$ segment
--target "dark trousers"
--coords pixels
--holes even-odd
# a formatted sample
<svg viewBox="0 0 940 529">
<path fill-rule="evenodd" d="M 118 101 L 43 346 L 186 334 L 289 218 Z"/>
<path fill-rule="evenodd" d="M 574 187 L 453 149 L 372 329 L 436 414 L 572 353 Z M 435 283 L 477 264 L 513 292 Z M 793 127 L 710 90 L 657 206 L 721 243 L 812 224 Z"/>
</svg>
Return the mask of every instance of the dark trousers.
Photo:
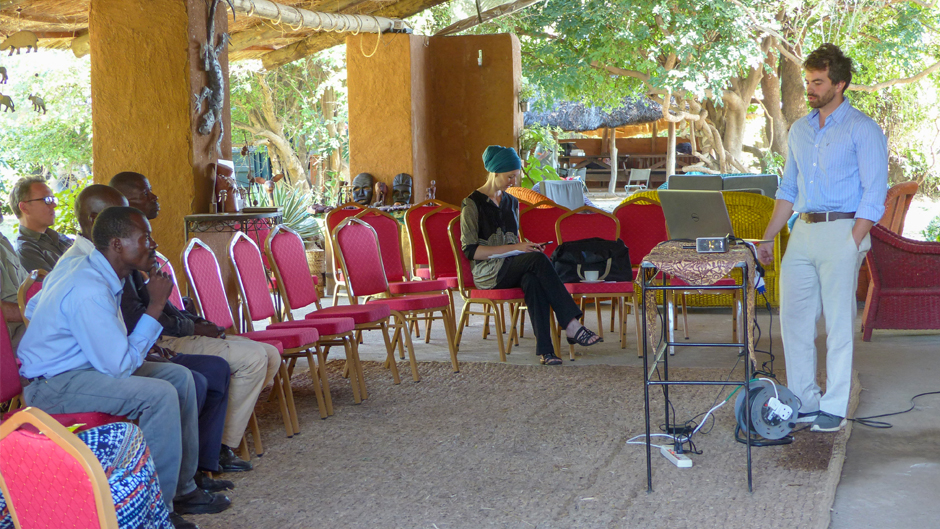
<svg viewBox="0 0 940 529">
<path fill-rule="evenodd" d="M 229 381 L 231 376 L 229 364 L 223 358 L 205 355 L 178 354 L 172 359 L 173 363 L 187 367 L 191 370 L 196 388 L 198 409 L 199 456 L 198 461 L 198 469 L 214 472 L 219 472 L 219 456 L 221 449 L 223 428 L 227 410 Z"/>
<path fill-rule="evenodd" d="M 495 288 L 522 288 L 530 319 L 537 342 L 536 353 L 540 356 L 554 352 L 550 324 L 550 311 L 553 310 L 559 325 L 564 329 L 572 319 L 581 317 L 582 313 L 562 283 L 547 256 L 540 252 L 531 252 L 506 259 L 501 268 Z"/>
</svg>

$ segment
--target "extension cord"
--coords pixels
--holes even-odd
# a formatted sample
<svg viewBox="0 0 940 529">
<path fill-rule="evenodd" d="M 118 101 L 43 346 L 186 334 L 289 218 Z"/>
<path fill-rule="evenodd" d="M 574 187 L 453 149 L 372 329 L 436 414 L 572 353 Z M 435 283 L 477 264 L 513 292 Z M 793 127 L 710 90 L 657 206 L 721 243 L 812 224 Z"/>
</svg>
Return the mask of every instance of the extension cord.
<svg viewBox="0 0 940 529">
<path fill-rule="evenodd" d="M 664 457 L 679 468 L 692 468 L 692 460 L 684 454 L 677 453 L 671 448 L 661 447 L 661 452 Z"/>
</svg>

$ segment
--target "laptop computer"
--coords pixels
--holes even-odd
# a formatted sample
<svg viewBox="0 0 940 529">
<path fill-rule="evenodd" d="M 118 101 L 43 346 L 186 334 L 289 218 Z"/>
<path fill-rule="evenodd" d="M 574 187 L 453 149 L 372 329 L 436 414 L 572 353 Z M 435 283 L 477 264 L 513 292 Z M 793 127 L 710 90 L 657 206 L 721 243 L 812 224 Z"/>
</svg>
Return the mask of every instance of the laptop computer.
<svg viewBox="0 0 940 529">
<path fill-rule="evenodd" d="M 658 194 L 663 210 L 670 239 L 689 240 L 694 240 L 700 237 L 722 237 L 727 236 L 734 237 L 733 229 L 724 199 L 721 191 L 683 190 L 660 190 Z M 743 239 L 747 242 L 754 243 L 773 242 L 754 239 Z"/>
</svg>

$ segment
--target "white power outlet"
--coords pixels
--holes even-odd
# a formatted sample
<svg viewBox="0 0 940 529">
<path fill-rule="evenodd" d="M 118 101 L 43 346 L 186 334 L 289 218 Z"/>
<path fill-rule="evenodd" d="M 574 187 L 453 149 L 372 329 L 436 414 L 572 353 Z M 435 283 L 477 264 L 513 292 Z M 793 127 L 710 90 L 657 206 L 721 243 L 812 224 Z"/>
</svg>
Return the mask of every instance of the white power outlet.
<svg viewBox="0 0 940 529">
<path fill-rule="evenodd" d="M 664 457 L 679 468 L 691 468 L 693 463 L 691 459 L 684 454 L 677 453 L 671 448 L 661 447 L 661 452 Z"/>
</svg>

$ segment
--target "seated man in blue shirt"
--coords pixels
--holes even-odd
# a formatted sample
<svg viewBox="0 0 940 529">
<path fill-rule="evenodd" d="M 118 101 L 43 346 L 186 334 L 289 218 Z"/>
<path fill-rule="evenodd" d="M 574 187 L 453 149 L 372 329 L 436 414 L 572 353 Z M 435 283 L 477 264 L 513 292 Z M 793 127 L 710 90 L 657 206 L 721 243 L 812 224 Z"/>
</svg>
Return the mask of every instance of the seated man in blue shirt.
<svg viewBox="0 0 940 529">
<path fill-rule="evenodd" d="M 192 375 L 185 367 L 170 363 L 144 362 L 145 356 L 160 334 L 161 326 L 157 320 L 172 288 L 171 278 L 155 270 L 155 246 L 148 221 L 140 211 L 130 207 L 113 207 L 102 212 L 95 222 L 93 233 L 95 249 L 90 255 L 65 261 L 45 278 L 40 300 L 27 308 L 26 315 L 31 321 L 17 351 L 22 364 L 20 374 L 31 382 L 22 392 L 27 405 L 38 407 L 50 413 L 102 412 L 137 419 L 151 450 L 165 501 L 173 512 L 171 519 L 176 527 L 195 528 L 195 524 L 183 520 L 178 513 L 219 513 L 230 506 L 230 500 L 222 494 L 212 494 L 198 488 L 194 481 L 198 455 L 197 405 Z M 132 270 L 152 270 L 148 287 L 152 302 L 132 333 L 128 335 L 120 314 L 120 298 L 124 280 Z"/>
</svg>

